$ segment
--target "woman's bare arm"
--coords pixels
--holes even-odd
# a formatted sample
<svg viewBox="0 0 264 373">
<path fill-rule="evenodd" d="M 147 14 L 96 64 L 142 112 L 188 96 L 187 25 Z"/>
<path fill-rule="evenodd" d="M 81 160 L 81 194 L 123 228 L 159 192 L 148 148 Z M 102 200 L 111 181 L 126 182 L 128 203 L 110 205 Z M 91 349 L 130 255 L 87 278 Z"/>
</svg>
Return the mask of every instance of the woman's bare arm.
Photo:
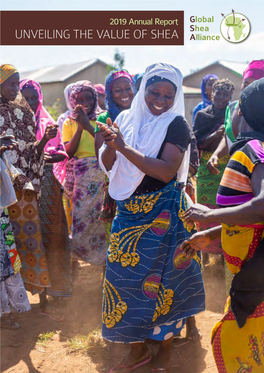
<svg viewBox="0 0 264 373">
<path fill-rule="evenodd" d="M 190 237 L 185 240 L 181 245 L 180 248 L 184 254 L 188 257 L 192 257 L 196 252 L 202 250 L 210 244 L 213 240 L 220 239 L 221 237 L 222 225 L 215 227 L 207 230 L 198 232 L 194 234 Z"/>
<path fill-rule="evenodd" d="M 116 156 L 116 150 L 123 154 L 127 159 L 147 175 L 167 183 L 175 176 L 181 164 L 184 154 L 176 145 L 167 142 L 165 145 L 160 159 L 150 157 L 146 156 L 125 143 L 125 142 L 115 122 L 112 126 L 104 126 L 99 124 L 105 143 L 108 145 L 105 149 L 102 155 L 102 160 L 107 170 L 111 170 Z"/>
<path fill-rule="evenodd" d="M 188 209 L 185 214 L 185 218 L 187 222 L 192 221 L 213 223 L 221 223 L 239 225 L 247 225 L 259 223 L 264 221 L 264 164 L 258 164 L 254 168 L 251 179 L 251 185 L 254 196 L 254 198 L 247 202 L 238 206 L 215 209 L 214 210 L 206 208 L 204 206 L 197 204 Z"/>
<path fill-rule="evenodd" d="M 100 132 L 96 132 L 95 135 L 94 145 L 95 147 L 95 153 L 98 160 L 99 158 L 99 150 L 103 144 L 104 142 L 104 140 L 101 133 Z"/>
<path fill-rule="evenodd" d="M 83 129 L 78 124 L 77 130 L 72 138 L 69 142 L 66 142 L 64 143 L 65 149 L 70 158 L 72 158 L 76 152 L 78 148 L 80 141 Z"/>
<path fill-rule="evenodd" d="M 129 145 L 125 144 L 123 148 L 119 150 L 124 156 L 144 173 L 149 176 L 167 183 L 175 176 L 181 164 L 184 155 L 179 148 L 175 145 L 170 143 L 166 143 L 160 159 L 149 157 L 141 153 L 134 149 Z"/>
</svg>

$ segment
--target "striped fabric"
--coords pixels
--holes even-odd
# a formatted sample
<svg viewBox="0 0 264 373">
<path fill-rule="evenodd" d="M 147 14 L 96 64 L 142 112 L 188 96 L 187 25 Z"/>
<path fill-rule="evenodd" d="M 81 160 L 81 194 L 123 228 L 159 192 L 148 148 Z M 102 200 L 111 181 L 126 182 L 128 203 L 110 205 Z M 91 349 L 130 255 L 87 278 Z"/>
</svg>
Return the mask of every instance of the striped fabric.
<svg viewBox="0 0 264 373">
<path fill-rule="evenodd" d="M 0 66 L 0 84 L 1 84 L 5 81 L 12 75 L 19 72 L 18 71 L 13 65 L 7 64 L 5 64 Z"/>
<path fill-rule="evenodd" d="M 251 177 L 255 166 L 259 163 L 264 163 L 264 142 L 257 140 L 251 140 L 240 150 L 234 153 L 229 162 L 224 172 L 217 194 L 217 203 L 220 207 L 239 205 L 248 202 L 254 197 L 251 186 Z"/>
</svg>

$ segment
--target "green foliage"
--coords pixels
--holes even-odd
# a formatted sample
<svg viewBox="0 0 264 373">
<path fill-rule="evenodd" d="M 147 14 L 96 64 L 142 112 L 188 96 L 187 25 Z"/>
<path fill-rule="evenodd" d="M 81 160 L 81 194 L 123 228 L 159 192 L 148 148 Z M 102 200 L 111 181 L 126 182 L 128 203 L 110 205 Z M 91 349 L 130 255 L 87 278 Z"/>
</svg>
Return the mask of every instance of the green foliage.
<svg viewBox="0 0 264 373">
<path fill-rule="evenodd" d="M 54 103 L 52 106 L 47 106 L 46 108 L 49 113 L 55 121 L 57 121 L 59 117 L 62 113 L 62 108 L 59 97 Z"/>
<path fill-rule="evenodd" d="M 67 339 L 67 343 L 69 347 L 70 351 L 78 351 L 87 350 L 89 347 L 88 337 L 84 335 L 78 335 L 68 340 Z"/>
<path fill-rule="evenodd" d="M 67 341 L 68 348 L 68 352 L 79 352 L 93 349 L 94 351 L 95 352 L 100 354 L 98 355 L 102 355 L 102 353 L 106 346 L 101 334 L 101 328 L 97 328 L 93 330 L 87 335 L 77 335 L 74 337 L 68 340 Z"/>
<path fill-rule="evenodd" d="M 125 62 L 125 57 L 124 53 L 120 53 L 118 49 L 116 49 L 114 54 L 114 58 L 116 69 L 120 70 L 123 69 Z"/>
<path fill-rule="evenodd" d="M 46 341 L 51 340 L 56 333 L 57 332 L 51 331 L 48 332 L 39 334 L 37 343 L 41 343 L 39 344 L 43 343 L 48 342 Z"/>
<path fill-rule="evenodd" d="M 116 49 L 114 53 L 113 60 L 114 58 L 114 65 L 108 65 L 107 68 L 107 75 L 110 71 L 115 70 L 119 70 L 123 69 L 125 62 L 125 57 L 124 53 L 120 53 L 118 49 Z"/>
</svg>

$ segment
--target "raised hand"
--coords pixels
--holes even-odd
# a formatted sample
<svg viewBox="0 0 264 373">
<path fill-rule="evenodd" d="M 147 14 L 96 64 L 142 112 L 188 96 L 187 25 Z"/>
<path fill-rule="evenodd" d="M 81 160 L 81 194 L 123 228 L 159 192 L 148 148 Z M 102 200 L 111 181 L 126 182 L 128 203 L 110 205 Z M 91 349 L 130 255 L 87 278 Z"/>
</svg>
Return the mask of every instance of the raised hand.
<svg viewBox="0 0 264 373">
<path fill-rule="evenodd" d="M 87 126 L 91 125 L 90 124 L 90 122 L 86 112 L 82 105 L 76 105 L 74 109 L 75 117 L 79 127 L 84 130 L 87 130 Z"/>
<path fill-rule="evenodd" d="M 106 125 L 100 122 L 96 122 L 99 128 L 104 140 L 104 143 L 110 147 L 120 151 L 125 145 L 125 143 L 122 135 L 117 124 L 114 122 L 113 124 L 110 118 L 109 119 L 108 117 Z"/>
<path fill-rule="evenodd" d="M 56 137 L 57 135 L 58 129 L 58 125 L 56 124 L 52 125 L 48 125 L 45 130 L 44 136 L 43 136 L 47 141 L 51 139 Z"/>
</svg>

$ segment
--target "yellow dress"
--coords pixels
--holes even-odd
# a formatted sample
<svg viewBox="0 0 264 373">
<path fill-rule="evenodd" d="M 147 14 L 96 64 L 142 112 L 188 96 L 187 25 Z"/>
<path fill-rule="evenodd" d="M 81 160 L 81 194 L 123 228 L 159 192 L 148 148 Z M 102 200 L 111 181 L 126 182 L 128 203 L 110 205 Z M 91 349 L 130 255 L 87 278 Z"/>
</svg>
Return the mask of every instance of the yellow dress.
<svg viewBox="0 0 264 373">
<path fill-rule="evenodd" d="M 245 326 L 239 329 L 233 313 L 230 306 L 231 300 L 229 296 L 226 304 L 225 315 L 220 322 L 216 323 L 212 331 L 212 347 L 215 360 L 219 373 L 244 373 L 248 372 L 257 373 L 264 372 L 264 302 L 257 307 L 253 315 L 250 315 L 247 319 Z M 233 274 L 239 272 L 243 263 L 251 258 L 260 241 L 264 236 L 264 223 L 254 227 L 229 226 L 222 223 L 222 243 L 228 267 Z"/>
<path fill-rule="evenodd" d="M 231 300 L 230 296 L 227 300 L 224 317 L 214 327 L 211 334 L 213 352 L 215 360 L 219 373 L 248 373 L 246 372 L 259 373 L 264 372 L 264 302 L 258 305 L 254 313 L 247 317 L 245 325 L 240 329 L 231 308 Z M 217 203 L 221 206 L 232 206 L 245 203 L 254 197 L 252 192 L 251 183 L 251 178 L 255 165 L 259 163 L 264 163 L 264 144 L 257 140 L 251 140 L 238 151 L 233 154 L 224 172 L 219 188 L 217 198 Z M 233 275 L 237 274 L 241 269 L 253 256 L 260 242 L 264 237 L 264 222 L 260 223 L 246 226 L 244 226 L 222 224 L 221 240 L 225 258 L 228 267 Z"/>
</svg>

